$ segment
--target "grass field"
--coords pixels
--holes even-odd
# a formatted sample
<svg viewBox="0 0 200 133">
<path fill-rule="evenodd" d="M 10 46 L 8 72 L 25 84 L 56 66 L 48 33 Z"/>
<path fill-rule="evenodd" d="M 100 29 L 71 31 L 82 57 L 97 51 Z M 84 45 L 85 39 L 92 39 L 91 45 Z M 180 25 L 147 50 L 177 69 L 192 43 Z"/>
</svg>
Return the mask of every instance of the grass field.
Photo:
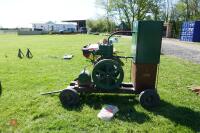
<svg viewBox="0 0 200 133">
<path fill-rule="evenodd" d="M 58 95 L 50 96 L 41 96 L 39 93 L 66 88 L 70 81 L 77 77 L 82 69 L 90 64 L 82 55 L 81 50 L 82 46 L 89 43 L 94 43 L 103 38 L 102 36 L 84 35 L 60 35 L 28 36 L 6 35 L 0 35 L 0 80 L 2 81 L 3 91 L 0 97 L 0 133 L 15 132 L 33 132 L 37 133 L 42 132 L 103 132 L 177 132 L 200 132 L 200 97 L 187 89 L 193 86 L 200 86 L 200 65 L 181 60 L 174 57 L 164 56 L 161 57 L 158 90 L 161 98 L 161 102 L 160 106 L 151 110 L 147 110 L 141 107 L 135 95 L 106 95 L 100 94 L 83 96 L 79 107 L 72 109 L 66 109 L 61 106 Z M 112 121 L 108 122 L 103 121 L 97 118 L 98 111 L 106 104 L 110 104 L 117 105 L 120 110 Z M 33 55 L 33 59 L 17 59 L 17 52 L 20 47 L 25 54 L 26 48 L 30 48 Z M 126 73 L 125 77 L 125 81 L 129 81 L 129 73 L 130 61 L 124 62 L 129 65 L 125 65 L 124 69 Z M 121 51 L 130 51 L 128 45 L 116 44 L 117 49 Z M 62 60 L 61 57 L 66 53 L 75 55 L 73 59 L 69 61 Z M 130 40 L 122 39 L 122 42 L 127 42 Z M 92 65 L 87 68 L 92 70 Z"/>
</svg>

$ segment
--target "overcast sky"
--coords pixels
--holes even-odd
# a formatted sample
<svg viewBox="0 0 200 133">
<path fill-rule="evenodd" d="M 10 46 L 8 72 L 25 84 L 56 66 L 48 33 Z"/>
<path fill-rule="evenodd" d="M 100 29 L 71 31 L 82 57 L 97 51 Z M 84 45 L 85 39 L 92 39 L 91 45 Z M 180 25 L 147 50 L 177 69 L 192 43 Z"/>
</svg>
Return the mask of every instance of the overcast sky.
<svg viewBox="0 0 200 133">
<path fill-rule="evenodd" d="M 0 0 L 0 27 L 31 27 L 31 23 L 53 21 L 57 21 L 58 22 L 62 20 L 81 19 L 95 18 L 103 13 L 101 10 L 96 8 L 95 4 L 95 0 Z"/>
</svg>

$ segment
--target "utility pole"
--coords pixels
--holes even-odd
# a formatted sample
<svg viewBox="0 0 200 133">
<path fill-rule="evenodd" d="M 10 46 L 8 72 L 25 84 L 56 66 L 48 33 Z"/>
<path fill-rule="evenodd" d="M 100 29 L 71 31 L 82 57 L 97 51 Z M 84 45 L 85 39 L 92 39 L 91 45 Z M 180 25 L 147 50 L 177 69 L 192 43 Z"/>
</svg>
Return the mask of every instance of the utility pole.
<svg viewBox="0 0 200 133">
<path fill-rule="evenodd" d="M 188 21 L 190 16 L 189 11 L 189 5 L 188 0 L 186 0 L 186 21 Z"/>
<path fill-rule="evenodd" d="M 109 16 L 110 8 L 109 10 L 110 6 L 109 8 L 110 4 L 110 0 L 107 0 L 107 5 L 106 6 L 107 10 L 106 8 L 107 12 L 106 16 L 107 20 L 107 31 L 108 33 L 111 29 L 111 26 L 109 18 L 110 14 Z"/>
<path fill-rule="evenodd" d="M 169 20 L 169 7 L 170 9 L 169 4 L 169 0 L 164 1 L 166 2 L 166 22 L 170 21 Z"/>
</svg>

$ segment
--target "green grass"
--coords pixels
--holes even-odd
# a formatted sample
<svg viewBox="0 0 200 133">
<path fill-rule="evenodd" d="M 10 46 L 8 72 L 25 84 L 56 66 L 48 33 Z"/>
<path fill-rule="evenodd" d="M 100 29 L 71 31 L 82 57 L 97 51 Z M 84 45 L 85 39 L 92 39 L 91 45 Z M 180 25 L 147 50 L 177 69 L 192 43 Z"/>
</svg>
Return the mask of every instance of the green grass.
<svg viewBox="0 0 200 133">
<path fill-rule="evenodd" d="M 40 93 L 49 91 L 62 89 L 68 86 L 69 82 L 78 76 L 82 69 L 90 64 L 82 55 L 81 50 L 82 46 L 89 43 L 94 43 L 103 38 L 102 36 L 82 35 L 55 35 L 33 36 L 0 35 L 0 80 L 2 81 L 3 91 L 0 97 L 0 133 L 13 132 L 64 132 L 62 133 L 71 132 L 142 132 L 200 132 L 200 97 L 188 90 L 192 86 L 200 85 L 200 65 L 181 60 L 174 57 L 162 56 L 161 59 L 158 88 L 161 99 L 161 103 L 159 107 L 151 110 L 147 110 L 141 107 L 135 95 L 106 95 L 100 94 L 84 96 L 82 98 L 80 107 L 73 109 L 66 109 L 61 106 L 58 95 L 50 96 L 41 96 Z M 112 121 L 108 122 L 102 121 L 96 117 L 101 108 L 104 104 L 113 104 L 118 106 L 120 110 Z M 17 52 L 20 47 L 25 54 L 26 48 L 30 48 L 34 56 L 33 59 L 17 59 Z M 129 65 L 124 66 L 125 76 L 125 81 L 129 81 L 130 61 L 124 62 Z M 116 48 L 120 51 L 130 51 L 128 45 L 116 44 Z M 69 61 L 62 60 L 61 57 L 66 53 L 75 55 L 73 59 Z M 9 122 L 13 119 L 17 120 L 17 126 L 11 126 Z M 128 44 L 128 40 L 122 38 L 122 42 Z M 89 66 L 88 69 L 91 70 L 93 66 Z"/>
</svg>

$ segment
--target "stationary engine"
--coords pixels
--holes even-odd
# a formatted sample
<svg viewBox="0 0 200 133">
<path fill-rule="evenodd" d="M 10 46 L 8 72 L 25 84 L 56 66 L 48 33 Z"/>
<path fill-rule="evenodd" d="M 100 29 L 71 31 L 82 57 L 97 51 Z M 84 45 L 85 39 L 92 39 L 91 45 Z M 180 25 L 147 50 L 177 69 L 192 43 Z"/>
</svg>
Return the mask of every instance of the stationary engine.
<svg viewBox="0 0 200 133">
<path fill-rule="evenodd" d="M 122 82 L 124 77 L 124 73 L 122 67 L 123 64 L 119 58 L 117 57 L 115 52 L 113 48 L 113 44 L 112 43 L 104 40 L 104 43 L 98 44 L 93 44 L 87 45 L 82 48 L 83 54 L 87 59 L 90 59 L 93 64 L 93 68 L 91 76 L 92 78 L 93 83 L 97 89 L 115 89 L 119 88 L 119 87 Z"/>
</svg>

